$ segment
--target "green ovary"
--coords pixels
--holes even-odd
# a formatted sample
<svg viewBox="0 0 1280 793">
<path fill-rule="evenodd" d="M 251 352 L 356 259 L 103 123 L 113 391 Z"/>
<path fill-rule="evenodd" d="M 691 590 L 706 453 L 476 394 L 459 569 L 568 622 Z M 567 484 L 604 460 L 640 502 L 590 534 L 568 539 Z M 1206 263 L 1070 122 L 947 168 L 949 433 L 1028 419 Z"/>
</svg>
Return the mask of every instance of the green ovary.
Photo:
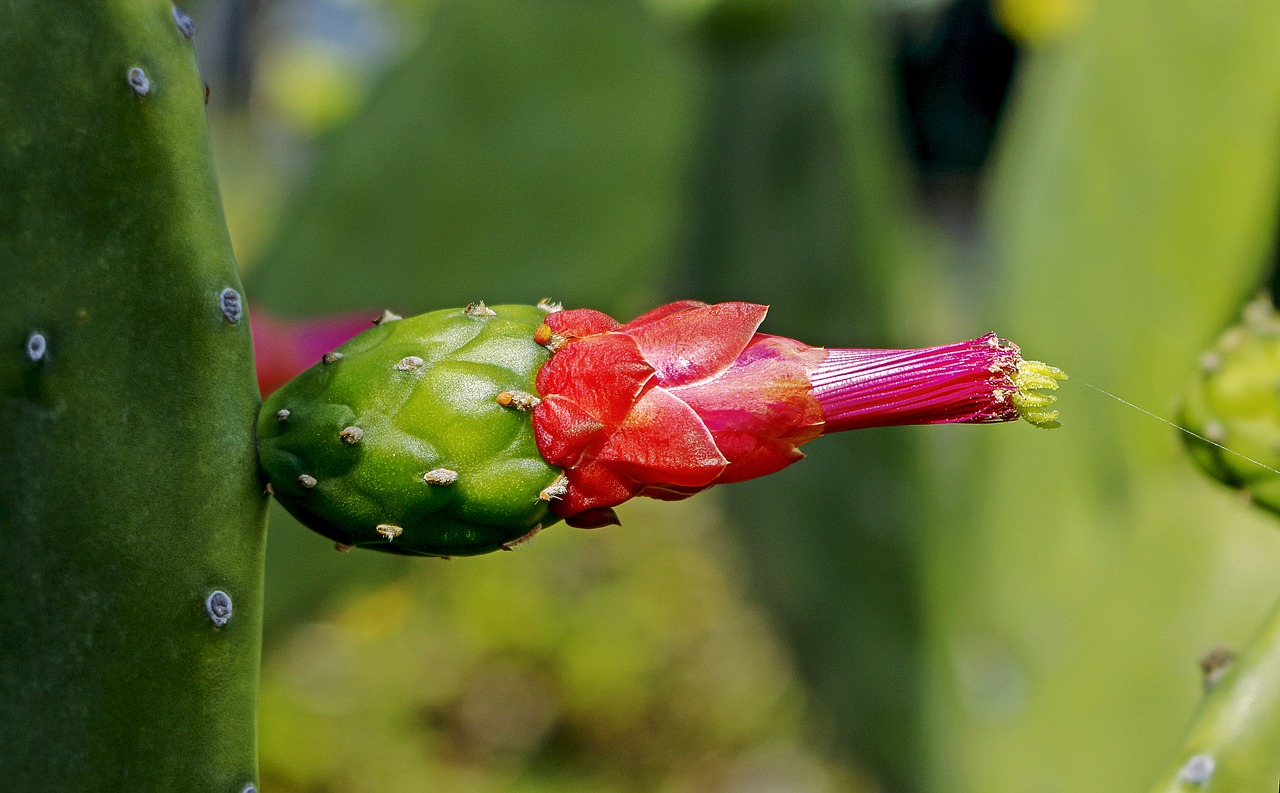
<svg viewBox="0 0 1280 793">
<path fill-rule="evenodd" d="M 452 309 L 386 323 L 370 329 L 336 350 L 342 357 L 318 363 L 272 395 L 263 406 L 258 423 L 262 467 L 279 500 L 300 521 L 336 542 L 390 552 L 437 556 L 474 555 L 499 549 L 555 519 L 538 495 L 561 473 L 538 454 L 529 413 L 498 404 L 495 397 L 502 391 L 535 392 L 535 375 L 550 354 L 532 338 L 546 314 L 533 306 L 497 306 L 491 315 Z M 427 473 L 441 470 L 457 474 L 433 477 Z"/>
</svg>

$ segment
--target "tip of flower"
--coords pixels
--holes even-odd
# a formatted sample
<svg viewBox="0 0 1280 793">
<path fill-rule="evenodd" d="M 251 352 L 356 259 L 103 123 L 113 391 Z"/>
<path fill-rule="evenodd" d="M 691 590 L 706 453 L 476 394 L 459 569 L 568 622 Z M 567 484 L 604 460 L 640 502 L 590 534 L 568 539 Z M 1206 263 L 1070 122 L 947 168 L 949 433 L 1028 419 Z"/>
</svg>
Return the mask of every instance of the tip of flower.
<svg viewBox="0 0 1280 793">
<path fill-rule="evenodd" d="M 1038 427 L 1050 429 L 1061 426 L 1057 419 L 1059 411 L 1046 409 L 1056 401 L 1056 396 L 1048 392 L 1056 390 L 1060 381 L 1068 379 L 1068 375 L 1060 369 L 1038 361 L 1019 358 L 1016 364 L 1017 368 L 1012 378 L 1016 391 L 1011 395 L 1010 400 L 1021 418 Z"/>
</svg>

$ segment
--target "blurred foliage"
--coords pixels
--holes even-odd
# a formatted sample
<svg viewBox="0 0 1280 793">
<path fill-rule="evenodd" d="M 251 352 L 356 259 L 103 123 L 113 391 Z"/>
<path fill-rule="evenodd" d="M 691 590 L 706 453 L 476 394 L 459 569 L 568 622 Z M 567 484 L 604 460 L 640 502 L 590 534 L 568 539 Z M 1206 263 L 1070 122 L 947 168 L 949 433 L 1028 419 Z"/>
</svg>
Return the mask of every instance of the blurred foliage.
<svg viewBox="0 0 1280 793">
<path fill-rule="evenodd" d="M 666 297 L 756 300 L 774 305 L 766 330 L 838 346 L 908 346 L 999 332 L 1074 375 L 1063 398 L 1064 428 L 1051 434 L 1015 427 L 872 430 L 813 443 L 810 460 L 765 481 L 734 486 L 686 505 L 632 505 L 621 528 L 588 535 L 557 528 L 519 554 L 443 564 L 338 553 L 274 511 L 269 553 L 263 760 L 268 788 L 286 790 L 830 790 L 858 787 L 819 752 L 859 765 L 887 791 L 1123 791 L 1148 784 L 1173 752 L 1199 695 L 1195 661 L 1206 648 L 1251 637 L 1277 592 L 1275 530 L 1237 498 L 1198 479 L 1167 427 L 1088 389 L 1089 382 L 1169 416 L 1200 354 L 1260 282 L 1275 231 L 1280 69 L 1273 42 L 1280 12 L 1267 3 L 909 0 L 880 4 L 819 0 L 294 1 L 257 48 L 219 47 L 259 66 L 254 90 L 215 89 L 212 110 L 230 220 L 252 298 L 285 315 L 369 309 L 427 310 L 476 300 L 531 302 L 546 295 L 630 317 Z M 290 21 L 333 3 L 377 18 L 345 27 L 383 31 L 378 41 Z"/>
<path fill-rule="evenodd" d="M 1067 35 L 1087 17 L 1095 0 L 994 0 L 993 4 L 996 16 L 1004 30 L 1017 40 L 1033 45 L 1043 44 Z"/>
<path fill-rule="evenodd" d="M 950 438 L 937 434 L 931 492 L 938 494 L 928 529 L 934 774 L 930 791 L 1142 790 L 1171 753 L 1200 695 L 1195 660 L 1216 644 L 1239 646 L 1253 634 L 1277 595 L 1275 571 L 1280 557 L 1275 531 L 1242 501 L 1198 476 L 1171 429 L 1088 389 L 1089 381 L 1159 414 L 1170 415 L 1205 348 L 1260 283 L 1275 230 L 1277 157 L 1280 146 L 1280 61 L 1272 47 L 1280 6 L 1253 1 L 1221 8 L 1191 2 L 1097 3 L 1075 32 L 1034 53 L 1017 80 L 987 205 L 996 267 L 986 317 L 1032 353 L 1065 368 L 1078 386 L 1075 399 L 1064 398 L 1064 429 L 1053 433 L 980 433 L 973 447 L 943 446 Z"/>
<path fill-rule="evenodd" d="M 710 500 L 676 505 L 638 504 L 624 510 L 625 523 L 644 527 L 590 534 L 559 526 L 542 533 L 527 550 L 457 562 L 420 562 L 399 580 L 362 587 L 349 598 L 286 629 L 265 667 L 262 702 L 263 782 L 272 791 L 509 791 L 826 792 L 867 790 L 855 778 L 821 759 L 806 741 L 805 697 L 786 656 L 757 610 L 745 607 L 735 548 L 727 544 Z"/>
<path fill-rule="evenodd" d="M 688 144 L 688 91 L 694 77 L 681 52 L 633 3 L 583 4 L 566 0 L 540 2 L 444 2 L 431 17 L 425 41 L 376 88 L 367 105 L 328 141 L 300 192 L 307 199 L 291 204 L 271 245 L 247 276 L 255 295 L 283 314 L 393 305 L 415 312 L 484 298 L 489 303 L 534 302 L 547 293 L 574 305 L 639 309 L 656 300 L 654 277 L 673 232 L 681 163 Z M 298 274 L 306 273 L 307 289 L 299 288 Z"/>
<path fill-rule="evenodd" d="M 878 346 L 897 340 L 895 290 L 914 283 L 911 274 L 921 269 L 919 242 L 907 235 L 914 215 L 901 174 L 908 165 L 883 122 L 893 114 L 882 54 L 868 35 L 864 17 L 837 3 L 790 4 L 787 14 L 760 25 L 750 4 L 726 3 L 696 28 L 695 39 L 708 76 L 681 267 L 673 280 L 674 293 L 709 300 L 747 299 L 774 305 L 765 330 L 834 346 Z M 752 561 L 757 594 L 770 604 L 824 713 L 832 721 L 834 743 L 896 787 L 906 786 L 920 773 L 920 609 L 915 556 L 915 497 L 900 484 L 913 479 L 914 454 L 900 432 L 867 431 L 828 439 L 805 448 L 813 460 L 766 479 L 732 487 L 726 500 Z"/>
<path fill-rule="evenodd" d="M 1151 793 L 1174 793 L 1194 786 L 1207 791 L 1236 791 L 1253 789 L 1280 777 L 1280 754 L 1275 750 L 1280 740 L 1280 657 L 1280 606 L 1271 612 L 1249 647 L 1238 656 L 1213 654 L 1201 659 L 1207 693 L 1181 746 L 1150 789 Z"/>
<path fill-rule="evenodd" d="M 998 26 L 985 0 L 958 0 L 944 8 L 904 16 L 902 41 L 893 66 L 900 79 L 903 110 L 911 155 L 926 176 L 939 178 L 980 169 L 989 155 L 1016 58 L 1016 48 Z"/>
</svg>

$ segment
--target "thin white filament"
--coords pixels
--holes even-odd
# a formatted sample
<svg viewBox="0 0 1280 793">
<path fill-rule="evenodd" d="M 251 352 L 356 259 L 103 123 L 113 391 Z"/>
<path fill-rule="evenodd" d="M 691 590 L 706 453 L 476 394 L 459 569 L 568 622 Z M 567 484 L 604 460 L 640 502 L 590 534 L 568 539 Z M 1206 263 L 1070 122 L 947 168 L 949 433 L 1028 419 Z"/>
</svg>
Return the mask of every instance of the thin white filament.
<svg viewBox="0 0 1280 793">
<path fill-rule="evenodd" d="M 1112 393 L 1085 381 L 1081 381 L 1085 385 L 1094 390 L 1123 404 L 1149 416 L 1171 427 L 1207 443 L 1270 472 L 1280 475 L 1280 471 L 1217 442 L 1128 401 Z"/>
</svg>

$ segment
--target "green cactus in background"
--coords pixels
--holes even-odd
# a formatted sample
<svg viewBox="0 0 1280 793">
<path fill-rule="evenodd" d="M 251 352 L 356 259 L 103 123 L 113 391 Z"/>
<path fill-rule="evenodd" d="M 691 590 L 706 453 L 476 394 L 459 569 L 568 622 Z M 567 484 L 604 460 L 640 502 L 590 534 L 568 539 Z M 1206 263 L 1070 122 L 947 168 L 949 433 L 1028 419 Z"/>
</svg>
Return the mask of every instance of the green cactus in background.
<svg viewBox="0 0 1280 793">
<path fill-rule="evenodd" d="M 1214 346 L 1201 356 L 1200 369 L 1186 396 L 1180 421 L 1196 435 L 1184 436 L 1191 457 L 1207 475 L 1247 495 L 1254 504 L 1280 515 L 1280 476 L 1273 469 L 1280 467 L 1280 405 L 1277 401 L 1277 383 L 1280 378 L 1280 318 L 1266 297 L 1255 300 L 1245 308 L 1241 322 L 1225 331 Z M 1280 776 L 1280 646 L 1280 604 L 1239 660 L 1220 653 L 1203 661 L 1208 691 L 1178 752 L 1152 788 L 1151 793 L 1192 790 L 1225 791 L 1252 789 Z"/>
<path fill-rule="evenodd" d="M 255 712 L 259 657 L 265 501 L 257 471 L 253 425 L 258 405 L 248 322 L 212 170 L 190 17 L 162 0 L 48 3 L 18 0 L 0 5 L 0 254 L 5 312 L 0 317 L 0 417 L 11 438 L 0 447 L 0 719 L 5 791 L 248 791 L 257 785 Z"/>
<path fill-rule="evenodd" d="M 1280 777 L 1280 655 L 1280 607 L 1276 607 L 1252 645 L 1237 662 L 1224 657 L 1225 666 L 1216 666 L 1211 657 L 1202 662 L 1210 691 L 1197 714 L 1185 740 L 1169 767 L 1162 774 L 1149 793 L 1174 793 L 1191 790 L 1229 792 L 1262 789 Z"/>
<path fill-rule="evenodd" d="M 1201 437 L 1185 436 L 1190 455 L 1208 475 L 1247 494 L 1253 502 L 1275 513 L 1280 513 L 1280 477 L 1273 469 L 1280 468 L 1280 392 L 1276 391 L 1280 373 L 1280 320 L 1267 299 L 1260 299 L 1247 306 L 1241 323 L 1222 334 L 1215 347 L 1202 355 L 1199 375 L 1187 394 L 1181 423 Z"/>
<path fill-rule="evenodd" d="M 892 112 L 879 42 L 872 34 L 868 7 L 824 1 L 762 3 L 728 1 L 713 4 L 692 32 L 708 74 L 689 216 L 677 284 L 684 293 L 769 301 L 806 310 L 774 312 L 772 329 L 798 338 L 891 340 L 906 347 L 927 341 L 895 324 L 903 314 L 893 283 L 914 283 L 931 269 L 922 244 L 911 233 L 918 219 L 902 183 L 893 178 L 908 168 L 889 134 Z M 911 430 L 869 431 L 806 447 L 811 461 L 791 469 L 782 481 L 763 480 L 740 486 L 725 505 L 751 564 L 754 587 L 797 654 L 797 663 L 847 756 L 856 756 L 892 789 L 918 790 L 924 769 L 919 631 L 922 607 L 915 531 L 920 499 L 894 484 L 915 479 L 919 462 Z M 833 658 L 857 658 L 856 669 L 831 662 Z"/>
<path fill-rule="evenodd" d="M 396 553 L 442 556 L 478 554 L 511 547 L 547 519 L 549 499 L 539 496 L 559 478 L 560 471 L 543 460 L 535 444 L 532 425 L 515 395 L 535 393 L 534 377 L 551 354 L 533 339 L 547 312 L 532 306 L 486 306 L 480 302 L 459 310 L 438 311 L 406 320 L 386 313 L 377 326 L 347 343 L 274 394 L 263 407 L 259 424 L 263 468 L 274 487 L 275 496 L 299 519 L 344 546 L 359 546 Z"/>
</svg>

